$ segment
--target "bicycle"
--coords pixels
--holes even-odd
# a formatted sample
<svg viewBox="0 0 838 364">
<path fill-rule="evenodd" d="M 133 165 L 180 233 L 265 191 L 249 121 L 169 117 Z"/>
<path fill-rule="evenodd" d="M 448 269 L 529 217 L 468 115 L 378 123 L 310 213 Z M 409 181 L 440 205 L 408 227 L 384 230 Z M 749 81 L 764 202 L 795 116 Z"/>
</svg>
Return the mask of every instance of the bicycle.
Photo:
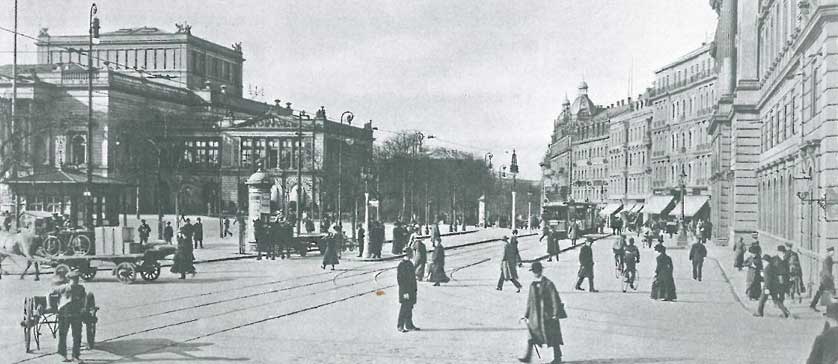
<svg viewBox="0 0 838 364">
<path fill-rule="evenodd" d="M 636 291 L 637 289 L 639 279 L 636 268 L 631 268 L 629 269 L 625 269 L 623 273 L 623 278 L 622 291 L 625 293 L 629 287 Z"/>
<path fill-rule="evenodd" d="M 89 237 L 84 234 L 84 231 L 74 230 L 68 230 L 55 233 L 50 233 L 44 238 L 43 247 L 45 253 L 52 256 L 62 253 L 69 255 L 87 255 L 90 251 L 92 245 Z M 65 240 L 60 237 L 66 234 L 68 243 L 65 243 Z"/>
</svg>

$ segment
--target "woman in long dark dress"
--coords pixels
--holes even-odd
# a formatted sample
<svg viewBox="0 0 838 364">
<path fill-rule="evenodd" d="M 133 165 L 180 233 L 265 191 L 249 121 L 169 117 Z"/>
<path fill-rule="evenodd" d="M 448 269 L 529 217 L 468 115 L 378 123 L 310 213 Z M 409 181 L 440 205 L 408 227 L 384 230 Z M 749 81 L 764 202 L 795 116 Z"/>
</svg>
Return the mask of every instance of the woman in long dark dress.
<svg viewBox="0 0 838 364">
<path fill-rule="evenodd" d="M 657 265 L 656 267 L 654 280 L 652 284 L 651 295 L 651 299 L 661 299 L 664 301 L 672 301 L 677 299 L 676 289 L 673 274 L 674 267 L 671 259 L 666 253 L 666 248 L 662 245 L 658 245 L 655 247 L 658 254 L 656 261 Z"/>
<path fill-rule="evenodd" d="M 339 227 L 337 225 L 333 227 L 333 231 L 327 238 L 326 245 L 326 249 L 324 254 L 321 268 L 324 269 L 327 265 L 331 265 L 331 270 L 335 270 L 335 265 L 339 264 L 338 253 L 338 246 L 340 246 L 340 241 L 343 237 Z"/>
<path fill-rule="evenodd" d="M 432 254 L 432 262 L 430 268 L 430 276 L 429 281 L 434 282 L 434 286 L 438 286 L 442 283 L 446 283 L 450 281 L 450 279 L 445 273 L 445 250 L 443 245 L 441 241 L 437 241 L 435 244 L 434 250 Z"/>
<path fill-rule="evenodd" d="M 185 279 L 186 272 L 194 275 L 196 272 L 193 263 L 194 259 L 193 252 L 193 244 L 188 240 L 183 232 L 178 232 L 177 237 L 178 246 L 173 259 L 173 264 L 170 270 L 173 273 L 180 274 L 180 279 Z"/>
<path fill-rule="evenodd" d="M 745 260 L 744 265 L 748 268 L 746 279 L 746 293 L 750 300 L 758 300 L 762 293 L 762 278 L 761 274 L 762 266 L 762 260 L 756 253 L 756 249 L 750 249 L 748 258 Z"/>
</svg>

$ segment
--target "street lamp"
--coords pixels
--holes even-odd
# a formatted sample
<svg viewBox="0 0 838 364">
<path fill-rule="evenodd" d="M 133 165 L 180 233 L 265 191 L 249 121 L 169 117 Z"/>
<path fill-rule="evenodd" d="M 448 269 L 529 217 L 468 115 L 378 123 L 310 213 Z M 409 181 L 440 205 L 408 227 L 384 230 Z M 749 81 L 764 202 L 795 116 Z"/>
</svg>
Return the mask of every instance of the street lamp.
<svg viewBox="0 0 838 364">
<path fill-rule="evenodd" d="M 296 215 L 296 226 L 297 234 L 302 234 L 301 225 L 302 197 L 302 166 L 303 162 L 302 158 L 303 150 L 303 127 L 302 129 L 303 118 L 308 120 L 309 116 L 304 111 L 300 111 L 298 117 L 297 146 L 297 189 Z"/>
<path fill-rule="evenodd" d="M 681 172 L 679 175 L 680 180 L 681 206 L 681 218 L 678 237 L 677 242 L 677 247 L 686 247 L 688 244 L 688 238 L 686 234 L 685 212 L 686 196 L 686 174 L 683 165 L 681 167 Z"/>
<path fill-rule="evenodd" d="M 85 224 L 88 229 L 92 229 L 93 225 L 93 198 L 92 194 L 93 180 L 93 101 L 92 97 L 93 93 L 93 78 L 94 74 L 92 64 L 92 49 L 95 39 L 97 44 L 99 39 L 99 19 L 95 16 L 98 10 L 94 2 L 90 7 L 89 16 L 89 33 L 88 52 L 87 56 L 88 60 L 88 111 L 87 134 L 87 158 L 86 185 L 84 195 L 86 202 Z"/>
<path fill-rule="evenodd" d="M 341 203 L 342 181 L 342 154 L 343 142 L 342 138 L 339 142 L 338 179 L 337 207 L 338 219 L 338 225 L 342 228 L 342 214 Z M 345 123 L 350 126 L 352 121 L 354 118 L 354 114 L 350 111 L 345 111 L 341 114 L 340 121 L 341 126 Z"/>
<path fill-rule="evenodd" d="M 483 205 L 484 203 L 483 219 L 482 223 L 484 228 L 488 228 L 488 221 L 489 221 L 488 217 L 489 213 L 488 209 L 489 203 L 488 197 L 490 192 L 488 187 L 491 187 L 491 183 L 492 179 L 491 178 L 493 174 L 492 169 L 493 168 L 492 163 L 493 154 L 491 152 L 487 152 L 484 156 L 484 162 L 486 162 L 486 166 L 490 177 L 489 181 L 490 183 L 485 192 L 484 196 L 484 200 Z"/>
<path fill-rule="evenodd" d="M 516 177 L 518 172 L 518 168 L 516 151 L 513 148 L 511 159 L 510 168 L 510 172 L 512 175 L 513 182 L 512 187 L 512 204 L 511 227 L 513 230 L 517 228 L 516 209 Z"/>
<path fill-rule="evenodd" d="M 364 199 L 365 203 L 364 208 L 364 226 L 367 232 L 368 237 L 364 242 L 364 250 L 367 258 L 372 258 L 371 243 L 371 236 L 369 208 L 369 193 L 368 184 L 373 176 L 370 170 L 370 166 L 364 166 L 361 171 L 361 177 L 364 183 Z"/>
</svg>

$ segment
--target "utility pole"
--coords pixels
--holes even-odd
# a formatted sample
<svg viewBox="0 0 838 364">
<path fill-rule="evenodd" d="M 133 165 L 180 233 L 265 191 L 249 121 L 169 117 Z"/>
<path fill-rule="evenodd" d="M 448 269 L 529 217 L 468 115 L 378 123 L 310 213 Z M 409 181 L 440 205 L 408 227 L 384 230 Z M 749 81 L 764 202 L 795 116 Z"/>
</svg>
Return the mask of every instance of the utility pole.
<svg viewBox="0 0 838 364">
<path fill-rule="evenodd" d="M 518 171 L 517 155 L 514 148 L 511 157 L 510 172 L 512 175 L 513 180 L 512 189 L 512 205 L 511 226 L 513 230 L 517 228 L 516 213 L 516 178 Z"/>
<path fill-rule="evenodd" d="M 93 229 L 93 198 L 92 194 L 93 184 L 93 127 L 93 82 L 94 72 L 92 64 L 92 50 L 94 39 L 99 39 L 99 19 L 93 16 L 97 14 L 97 7 L 94 2 L 91 6 L 89 14 L 89 36 L 87 60 L 88 60 L 88 111 L 87 134 L 87 156 L 86 185 L 84 193 L 86 200 L 85 223 L 87 229 Z"/>
<path fill-rule="evenodd" d="M 15 135 L 16 125 L 17 77 L 17 46 L 18 24 L 18 0 L 14 1 L 14 21 L 13 44 L 12 91 L 11 114 L 11 122 L 8 137 L 12 139 L 12 153 L 14 157 L 8 161 L 13 164 L 9 169 L 11 175 L 17 177 L 16 165 L 18 158 L 17 152 L 18 148 L 17 136 Z M 20 213 L 19 209 L 20 205 L 19 196 L 16 192 L 14 195 L 14 204 L 13 211 L 15 215 L 15 229 L 18 229 L 20 222 Z"/>
<path fill-rule="evenodd" d="M 302 190 L 303 186 L 302 181 L 302 162 L 303 164 L 302 156 L 303 152 L 302 145 L 303 145 L 302 141 L 303 137 L 302 126 L 303 116 L 307 117 L 305 111 L 300 111 L 298 117 L 297 146 L 297 192 L 296 215 L 296 227 L 298 236 L 302 232 L 301 227 L 302 196 Z"/>
</svg>

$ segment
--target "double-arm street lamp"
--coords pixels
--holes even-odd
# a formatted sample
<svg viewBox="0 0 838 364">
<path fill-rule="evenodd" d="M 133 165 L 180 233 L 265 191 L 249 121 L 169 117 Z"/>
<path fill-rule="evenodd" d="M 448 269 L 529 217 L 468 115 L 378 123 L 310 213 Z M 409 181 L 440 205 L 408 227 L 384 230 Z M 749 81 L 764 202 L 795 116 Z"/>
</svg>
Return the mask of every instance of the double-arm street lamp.
<svg viewBox="0 0 838 364">
<path fill-rule="evenodd" d="M 678 247 L 686 247 L 688 244 L 688 239 L 686 231 L 685 211 L 686 197 L 686 181 L 687 175 L 685 172 L 683 165 L 681 167 L 681 171 L 679 175 L 680 183 L 681 205 L 681 219 L 679 229 L 679 233 L 677 243 Z"/>
</svg>

